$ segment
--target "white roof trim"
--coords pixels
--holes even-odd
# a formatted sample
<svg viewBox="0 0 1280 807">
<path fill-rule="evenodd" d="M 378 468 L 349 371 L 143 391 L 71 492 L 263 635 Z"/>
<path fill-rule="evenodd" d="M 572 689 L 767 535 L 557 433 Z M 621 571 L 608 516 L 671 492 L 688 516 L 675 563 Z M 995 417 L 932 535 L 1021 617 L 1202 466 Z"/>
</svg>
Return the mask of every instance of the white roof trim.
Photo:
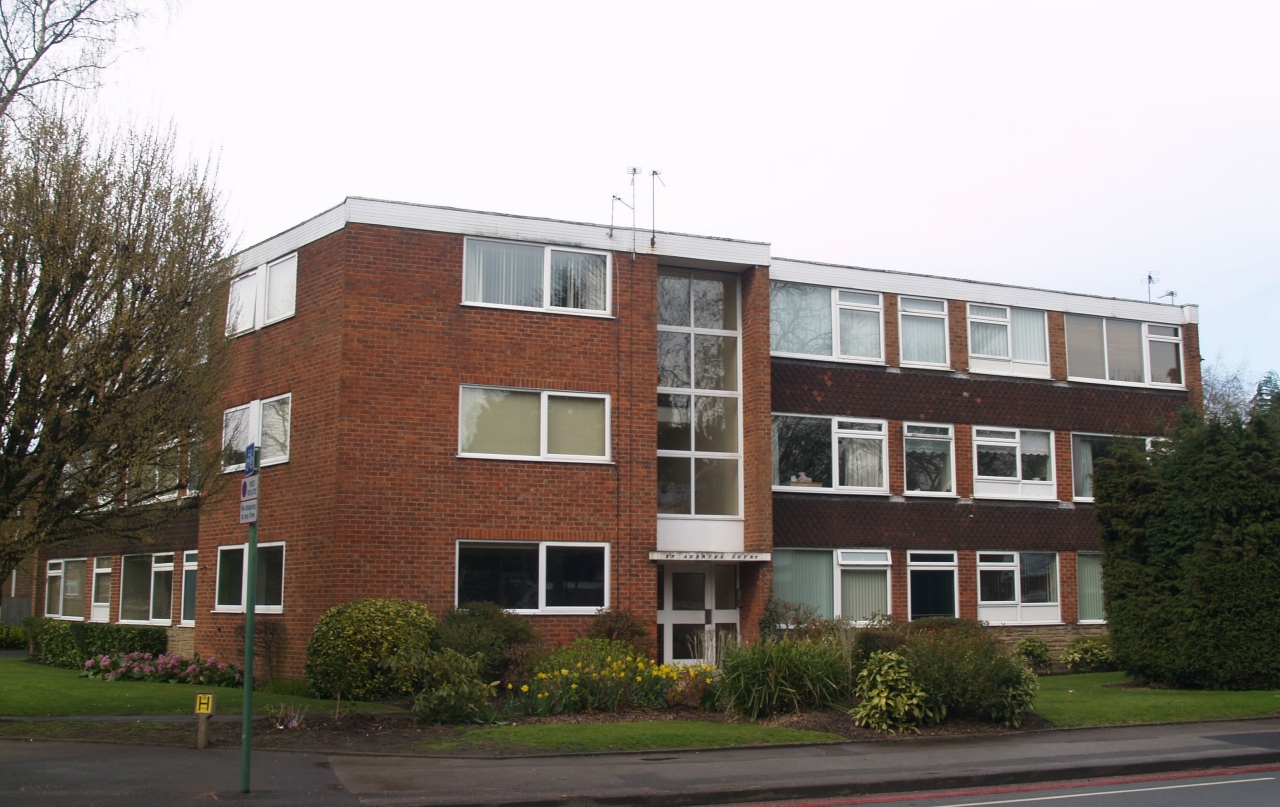
<svg viewBox="0 0 1280 807">
<path fill-rule="evenodd" d="M 631 228 L 613 227 L 611 236 L 607 226 L 360 198 L 348 197 L 341 205 L 243 251 L 238 255 L 238 270 L 248 269 L 295 250 L 342 228 L 348 223 L 359 223 L 613 251 L 628 252 L 633 248 Z M 726 263 L 744 266 L 767 266 L 770 262 L 770 246 L 764 243 L 661 232 L 656 232 L 656 246 L 650 247 L 651 232 L 637 230 L 635 236 L 636 253 Z"/>
<path fill-rule="evenodd" d="M 1198 323 L 1198 305 L 1181 306 L 1084 295 L 965 280 L 807 262 L 775 258 L 770 269 L 770 279 L 827 286 L 973 302 L 1177 325 Z"/>
</svg>

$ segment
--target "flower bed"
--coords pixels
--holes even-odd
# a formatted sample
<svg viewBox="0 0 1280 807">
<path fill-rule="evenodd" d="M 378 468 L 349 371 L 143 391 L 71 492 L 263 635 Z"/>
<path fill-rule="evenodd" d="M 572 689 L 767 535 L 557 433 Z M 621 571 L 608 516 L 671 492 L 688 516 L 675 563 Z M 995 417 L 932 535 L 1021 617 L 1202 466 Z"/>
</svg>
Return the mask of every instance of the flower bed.
<svg viewBox="0 0 1280 807">
<path fill-rule="evenodd" d="M 239 665 L 219 661 L 213 657 L 203 660 L 197 655 L 190 659 L 178 653 L 154 655 L 150 653 L 130 653 L 113 656 L 104 655 L 86 660 L 81 676 L 109 681 L 121 680 L 208 685 L 226 687 L 240 687 L 243 683 L 243 669 Z"/>
</svg>

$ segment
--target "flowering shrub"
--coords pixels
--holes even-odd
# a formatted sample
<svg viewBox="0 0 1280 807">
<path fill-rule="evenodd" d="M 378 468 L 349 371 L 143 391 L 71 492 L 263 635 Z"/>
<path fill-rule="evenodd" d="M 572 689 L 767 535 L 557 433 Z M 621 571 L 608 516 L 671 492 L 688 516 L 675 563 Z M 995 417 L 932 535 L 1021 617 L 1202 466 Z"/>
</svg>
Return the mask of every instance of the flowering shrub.
<svg viewBox="0 0 1280 807">
<path fill-rule="evenodd" d="M 1082 672 L 1086 671 L 1099 672 L 1114 669 L 1115 661 L 1109 642 L 1104 638 L 1081 637 L 1067 645 L 1062 652 L 1060 659 L 1072 672 Z"/>
<path fill-rule="evenodd" d="M 234 687 L 239 687 L 243 685 L 242 668 L 238 665 L 219 661 L 213 657 L 203 660 L 197 655 L 190 660 L 178 653 L 156 655 L 138 652 L 114 656 L 104 655 L 86 660 L 81 676 L 109 681 L 122 680 L 179 683 Z"/>
</svg>

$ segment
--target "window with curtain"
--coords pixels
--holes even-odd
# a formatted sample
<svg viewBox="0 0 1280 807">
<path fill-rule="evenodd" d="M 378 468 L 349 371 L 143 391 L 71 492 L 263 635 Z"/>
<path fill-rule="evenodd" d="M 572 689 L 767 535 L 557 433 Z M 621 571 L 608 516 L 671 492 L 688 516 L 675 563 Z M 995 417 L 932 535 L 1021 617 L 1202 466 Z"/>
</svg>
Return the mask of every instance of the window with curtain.
<svg viewBox="0 0 1280 807">
<path fill-rule="evenodd" d="M 1127 441 L 1138 447 L 1146 447 L 1146 438 L 1128 438 L 1102 435 L 1072 434 L 1072 460 L 1074 497 L 1082 499 L 1092 499 L 1094 495 L 1093 478 L 1094 467 L 1097 460 L 1107 458 L 1117 442 Z"/>
<path fill-rule="evenodd" d="M 974 434 L 974 444 L 977 475 L 985 478 L 1031 481 L 1051 481 L 1053 477 L 1053 467 L 1051 451 L 1051 433 L 1046 431 L 1018 429 L 1001 429 L 977 427 Z"/>
<path fill-rule="evenodd" d="M 840 489 L 881 493 L 886 491 L 886 448 L 887 424 L 883 421 L 776 415 L 773 419 L 773 486 L 800 489 Z"/>
<path fill-rule="evenodd" d="M 1181 330 L 1178 326 L 1160 325 L 1135 321 L 1068 314 L 1065 318 L 1069 377 L 1136 384 L 1182 385 Z"/>
<path fill-rule="evenodd" d="M 903 363 L 919 364 L 946 365 L 948 357 L 946 301 L 906 297 L 899 297 L 901 357 Z"/>
<path fill-rule="evenodd" d="M 604 314 L 610 307 L 610 259 L 607 253 L 563 249 L 539 245 L 468 238 L 465 247 L 463 290 L 463 302 L 544 310 L 557 310 Z"/>
<path fill-rule="evenodd" d="M 831 550 L 775 549 L 773 555 L 774 588 L 773 595 L 776 600 L 810 606 L 817 610 L 821 618 L 830 619 L 834 617 L 834 575 L 833 554 Z"/>
<path fill-rule="evenodd" d="M 1020 622 L 1054 622 L 1059 618 L 1058 571 L 1057 554 L 1052 552 L 979 552 L 977 556 L 979 618 L 995 624 L 1010 624 Z"/>
<path fill-rule="evenodd" d="M 1077 572 L 1079 612 L 1078 617 L 1080 621 L 1102 621 L 1106 619 L 1103 601 L 1102 555 L 1098 553 L 1077 553 Z"/>
<path fill-rule="evenodd" d="M 550 391 L 464 386 L 460 386 L 459 427 L 459 454 L 472 456 L 582 460 L 606 460 L 609 455 L 608 396 Z"/>
<path fill-rule="evenodd" d="M 970 355 L 976 357 L 990 359 L 1006 359 L 1011 361 L 1040 364 L 1048 364 L 1046 314 L 1042 311 L 1027 309 L 975 304 L 968 305 L 970 334 Z"/>
<path fill-rule="evenodd" d="M 950 426 L 923 424 L 905 424 L 905 451 L 906 491 L 910 493 L 929 493 L 950 494 L 953 490 L 952 454 L 952 430 Z"/>
</svg>

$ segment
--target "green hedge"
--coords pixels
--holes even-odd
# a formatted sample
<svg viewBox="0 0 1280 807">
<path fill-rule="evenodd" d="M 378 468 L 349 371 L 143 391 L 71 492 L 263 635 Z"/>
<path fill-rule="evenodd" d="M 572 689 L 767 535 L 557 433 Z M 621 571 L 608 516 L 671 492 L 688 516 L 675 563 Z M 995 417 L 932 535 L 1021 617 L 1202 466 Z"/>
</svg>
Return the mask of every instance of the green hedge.
<svg viewBox="0 0 1280 807">
<path fill-rule="evenodd" d="M 437 628 L 435 619 L 423 603 L 390 599 L 364 599 L 337 606 L 326 612 L 318 622 L 306 650 L 305 674 L 309 693 L 315 697 L 370 701 L 412 694 L 418 683 L 411 668 L 403 665 L 395 669 L 385 663 L 405 652 L 427 653 L 435 641 Z"/>
<path fill-rule="evenodd" d="M 16 626 L 12 626 L 5 624 L 0 624 L 0 649 L 18 649 L 27 647 L 27 635 L 23 628 Z"/>
<path fill-rule="evenodd" d="M 159 655 L 167 651 L 167 632 L 163 627 L 77 622 L 36 617 L 27 617 L 23 621 L 31 638 L 34 660 L 53 666 L 80 669 L 89 658 L 105 655 L 113 656 L 138 652 Z"/>
</svg>

